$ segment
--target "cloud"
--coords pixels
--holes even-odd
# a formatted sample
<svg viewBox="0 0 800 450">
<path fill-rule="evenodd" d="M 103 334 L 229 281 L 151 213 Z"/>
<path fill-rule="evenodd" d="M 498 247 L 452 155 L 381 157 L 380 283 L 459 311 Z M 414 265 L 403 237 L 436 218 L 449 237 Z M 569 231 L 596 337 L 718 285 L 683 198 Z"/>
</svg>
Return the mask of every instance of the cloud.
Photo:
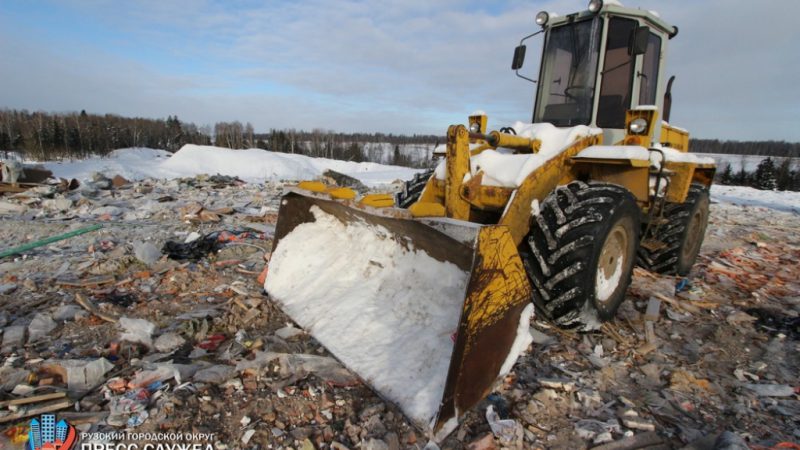
<svg viewBox="0 0 800 450">
<path fill-rule="evenodd" d="M 468 114 L 479 107 L 489 113 L 492 127 L 530 118 L 535 86 L 515 77 L 509 68 L 512 50 L 521 37 L 536 30 L 532 17 L 541 9 L 565 13 L 585 6 L 572 0 L 555 0 L 532 5 L 528 1 L 496 2 L 431 1 L 379 2 L 356 1 L 252 2 L 175 1 L 108 2 L 98 1 L 58 4 L 103 32 L 107 40 L 88 39 L 65 28 L 65 41 L 26 36 L 24 31 L 36 26 L 34 19 L 23 26 L 4 23 L 0 54 L 9 64 L 0 65 L 0 96 L 9 106 L 58 110 L 90 109 L 129 115 L 164 116 L 171 113 L 200 124 L 224 120 L 250 121 L 260 130 L 285 127 L 443 134 L 448 124 L 463 122 Z M 677 75 L 674 91 L 673 121 L 699 136 L 727 139 L 800 139 L 800 130 L 791 123 L 798 115 L 798 88 L 791 78 L 800 71 L 794 43 L 800 36 L 789 20 L 800 12 L 800 4 L 792 0 L 771 0 L 769 9 L 786 13 L 764 15 L 762 4 L 741 0 L 630 1 L 638 7 L 659 9 L 663 18 L 680 26 L 680 35 L 670 43 L 668 73 Z M 532 39 L 525 71 L 536 74 L 541 38 Z M 71 51 L 64 42 L 79 41 L 80 52 Z"/>
</svg>

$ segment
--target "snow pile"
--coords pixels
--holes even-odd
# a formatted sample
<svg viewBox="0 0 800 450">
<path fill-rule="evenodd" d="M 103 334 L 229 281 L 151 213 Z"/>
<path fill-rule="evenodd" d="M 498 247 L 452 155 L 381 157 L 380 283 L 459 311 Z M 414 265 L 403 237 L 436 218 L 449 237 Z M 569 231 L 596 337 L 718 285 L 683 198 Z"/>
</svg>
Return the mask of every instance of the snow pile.
<svg viewBox="0 0 800 450">
<path fill-rule="evenodd" d="M 457 329 L 469 275 L 451 263 L 438 261 L 404 243 L 399 243 L 386 229 L 361 222 L 343 223 L 315 206 L 311 209 L 316 221 L 299 225 L 281 240 L 272 256 L 265 289 L 295 321 L 309 331 L 349 368 L 361 376 L 383 396 L 397 404 L 419 426 L 426 427 L 439 409 L 453 347 L 452 335 Z"/>
<path fill-rule="evenodd" d="M 492 150 L 486 150 L 470 158 L 470 172 L 472 177 L 482 170 L 484 174 L 482 181 L 483 185 L 517 188 L 528 175 L 562 152 L 567 147 L 578 139 L 588 136 L 602 134 L 602 130 L 582 125 L 569 128 L 558 128 L 548 123 L 540 123 L 536 124 L 517 122 L 512 126 L 517 135 L 542 141 L 539 152 L 535 154 L 509 154 L 504 149 Z M 438 179 L 444 179 L 446 170 L 444 160 L 437 167 L 435 174 Z"/>
<path fill-rule="evenodd" d="M 234 150 L 210 146 L 201 146 L 188 144 L 173 155 L 166 151 L 143 148 L 131 148 L 115 150 L 105 157 L 94 157 L 83 160 L 44 163 L 45 167 L 57 176 L 65 178 L 90 179 L 93 172 L 99 172 L 111 176 L 118 174 L 131 180 L 147 178 L 170 178 L 191 177 L 201 174 L 217 174 L 235 176 L 249 182 L 314 179 L 329 169 L 357 178 L 368 186 L 376 186 L 412 178 L 419 170 L 404 167 L 384 165 L 376 163 L 359 163 L 275 152 L 258 149 Z"/>
<path fill-rule="evenodd" d="M 146 148 L 125 148 L 113 151 L 104 157 L 96 156 L 81 160 L 50 161 L 41 163 L 56 176 L 68 179 L 75 178 L 81 180 L 91 179 L 92 173 L 97 172 L 112 176 L 118 174 L 130 180 L 146 178 L 163 178 L 160 171 L 160 165 L 172 155 L 168 151 Z"/>
</svg>

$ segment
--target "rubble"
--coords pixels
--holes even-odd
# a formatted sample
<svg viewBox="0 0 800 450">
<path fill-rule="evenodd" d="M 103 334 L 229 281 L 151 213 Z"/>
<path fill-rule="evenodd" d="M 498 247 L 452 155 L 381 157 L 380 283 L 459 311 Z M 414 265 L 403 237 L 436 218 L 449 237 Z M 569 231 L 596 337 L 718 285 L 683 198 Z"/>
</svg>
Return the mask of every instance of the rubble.
<svg viewBox="0 0 800 450">
<path fill-rule="evenodd" d="M 15 433 L 42 410 L 73 418 L 86 431 L 134 430 L 142 432 L 201 430 L 214 433 L 229 448 L 423 448 L 429 438 L 409 422 L 396 407 L 377 396 L 264 295 L 257 277 L 267 269 L 282 186 L 249 184 L 233 178 L 200 177 L 180 180 L 115 181 L 114 174 L 105 174 L 73 191 L 38 187 L 0 199 L 0 241 L 16 247 L 93 226 L 97 228 L 0 258 L 0 432 Z M 559 329 L 541 320 L 532 323 L 533 346 L 491 396 L 472 411 L 440 447 L 444 449 L 545 448 L 632 448 L 647 445 L 680 448 L 708 437 L 713 445 L 722 430 L 754 447 L 796 441 L 800 411 L 797 319 L 800 315 L 800 217 L 787 213 L 754 214 L 745 207 L 714 203 L 707 238 L 697 266 L 686 279 L 635 271 L 632 287 L 616 318 L 591 334 Z"/>
</svg>

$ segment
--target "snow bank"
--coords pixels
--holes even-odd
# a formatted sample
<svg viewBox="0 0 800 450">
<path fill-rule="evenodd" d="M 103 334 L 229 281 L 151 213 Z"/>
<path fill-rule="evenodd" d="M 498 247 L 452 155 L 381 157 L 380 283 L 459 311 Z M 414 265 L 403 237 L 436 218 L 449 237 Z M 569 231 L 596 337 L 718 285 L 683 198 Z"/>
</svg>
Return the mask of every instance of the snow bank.
<svg viewBox="0 0 800 450">
<path fill-rule="evenodd" d="M 440 262 L 404 243 L 398 243 L 386 229 L 361 222 L 344 223 L 316 207 L 311 207 L 316 221 L 302 224 L 281 240 L 272 256 L 265 289 L 295 321 L 311 333 L 349 368 L 361 376 L 383 396 L 397 404 L 419 426 L 426 427 L 437 412 L 442 397 L 453 346 L 452 336 L 457 330 L 468 274 L 451 263 Z"/>
<path fill-rule="evenodd" d="M 147 178 L 170 178 L 191 177 L 201 174 L 219 174 L 239 177 L 245 181 L 254 182 L 314 179 L 329 169 L 357 178 L 368 186 L 388 184 L 396 180 L 411 179 L 418 170 L 404 167 L 384 165 L 376 163 L 360 163 L 273 152 L 258 149 L 234 150 L 210 146 L 186 145 L 173 155 L 166 151 L 143 148 L 131 148 L 115 150 L 105 157 L 94 157 L 83 160 L 44 163 L 45 167 L 58 176 L 65 178 L 89 179 L 94 171 L 111 176 L 118 174 L 132 180 Z"/>
<path fill-rule="evenodd" d="M 113 151 L 104 157 L 97 156 L 79 160 L 50 161 L 41 163 L 56 176 L 69 179 L 75 178 L 81 180 L 91 179 L 91 173 L 98 172 L 106 174 L 110 177 L 118 174 L 130 180 L 139 179 L 150 177 L 157 178 L 163 178 L 160 171 L 160 164 L 169 158 L 172 154 L 164 150 L 145 148 L 125 148 Z"/>
</svg>

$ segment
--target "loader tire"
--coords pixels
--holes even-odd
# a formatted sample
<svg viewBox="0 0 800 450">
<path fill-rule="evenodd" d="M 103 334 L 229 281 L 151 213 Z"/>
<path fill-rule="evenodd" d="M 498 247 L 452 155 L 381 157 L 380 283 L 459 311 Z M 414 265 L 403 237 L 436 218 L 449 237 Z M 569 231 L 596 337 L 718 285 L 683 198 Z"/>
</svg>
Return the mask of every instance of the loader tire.
<svg viewBox="0 0 800 450">
<path fill-rule="evenodd" d="M 663 217 L 665 223 L 651 233 L 647 238 L 663 243 L 662 247 L 651 250 L 641 246 L 638 253 L 638 264 L 644 268 L 656 273 L 673 274 L 684 276 L 688 274 L 695 262 L 704 238 L 709 216 L 709 193 L 707 188 L 698 184 L 691 184 L 685 202 L 681 203 L 669 203 L 664 206 Z"/>
<path fill-rule="evenodd" d="M 534 287 L 533 304 L 548 319 L 561 326 L 589 330 L 599 327 L 599 322 L 613 318 L 626 293 L 635 261 L 640 229 L 640 210 L 633 195 L 620 185 L 601 183 L 585 183 L 576 181 L 564 186 L 560 186 L 541 203 L 538 213 L 534 207 L 524 258 L 525 265 Z"/>
<path fill-rule="evenodd" d="M 405 182 L 402 190 L 395 195 L 395 202 L 398 208 L 408 208 L 419 199 L 428 181 L 433 174 L 434 169 L 430 169 L 416 174 L 411 180 Z"/>
</svg>

